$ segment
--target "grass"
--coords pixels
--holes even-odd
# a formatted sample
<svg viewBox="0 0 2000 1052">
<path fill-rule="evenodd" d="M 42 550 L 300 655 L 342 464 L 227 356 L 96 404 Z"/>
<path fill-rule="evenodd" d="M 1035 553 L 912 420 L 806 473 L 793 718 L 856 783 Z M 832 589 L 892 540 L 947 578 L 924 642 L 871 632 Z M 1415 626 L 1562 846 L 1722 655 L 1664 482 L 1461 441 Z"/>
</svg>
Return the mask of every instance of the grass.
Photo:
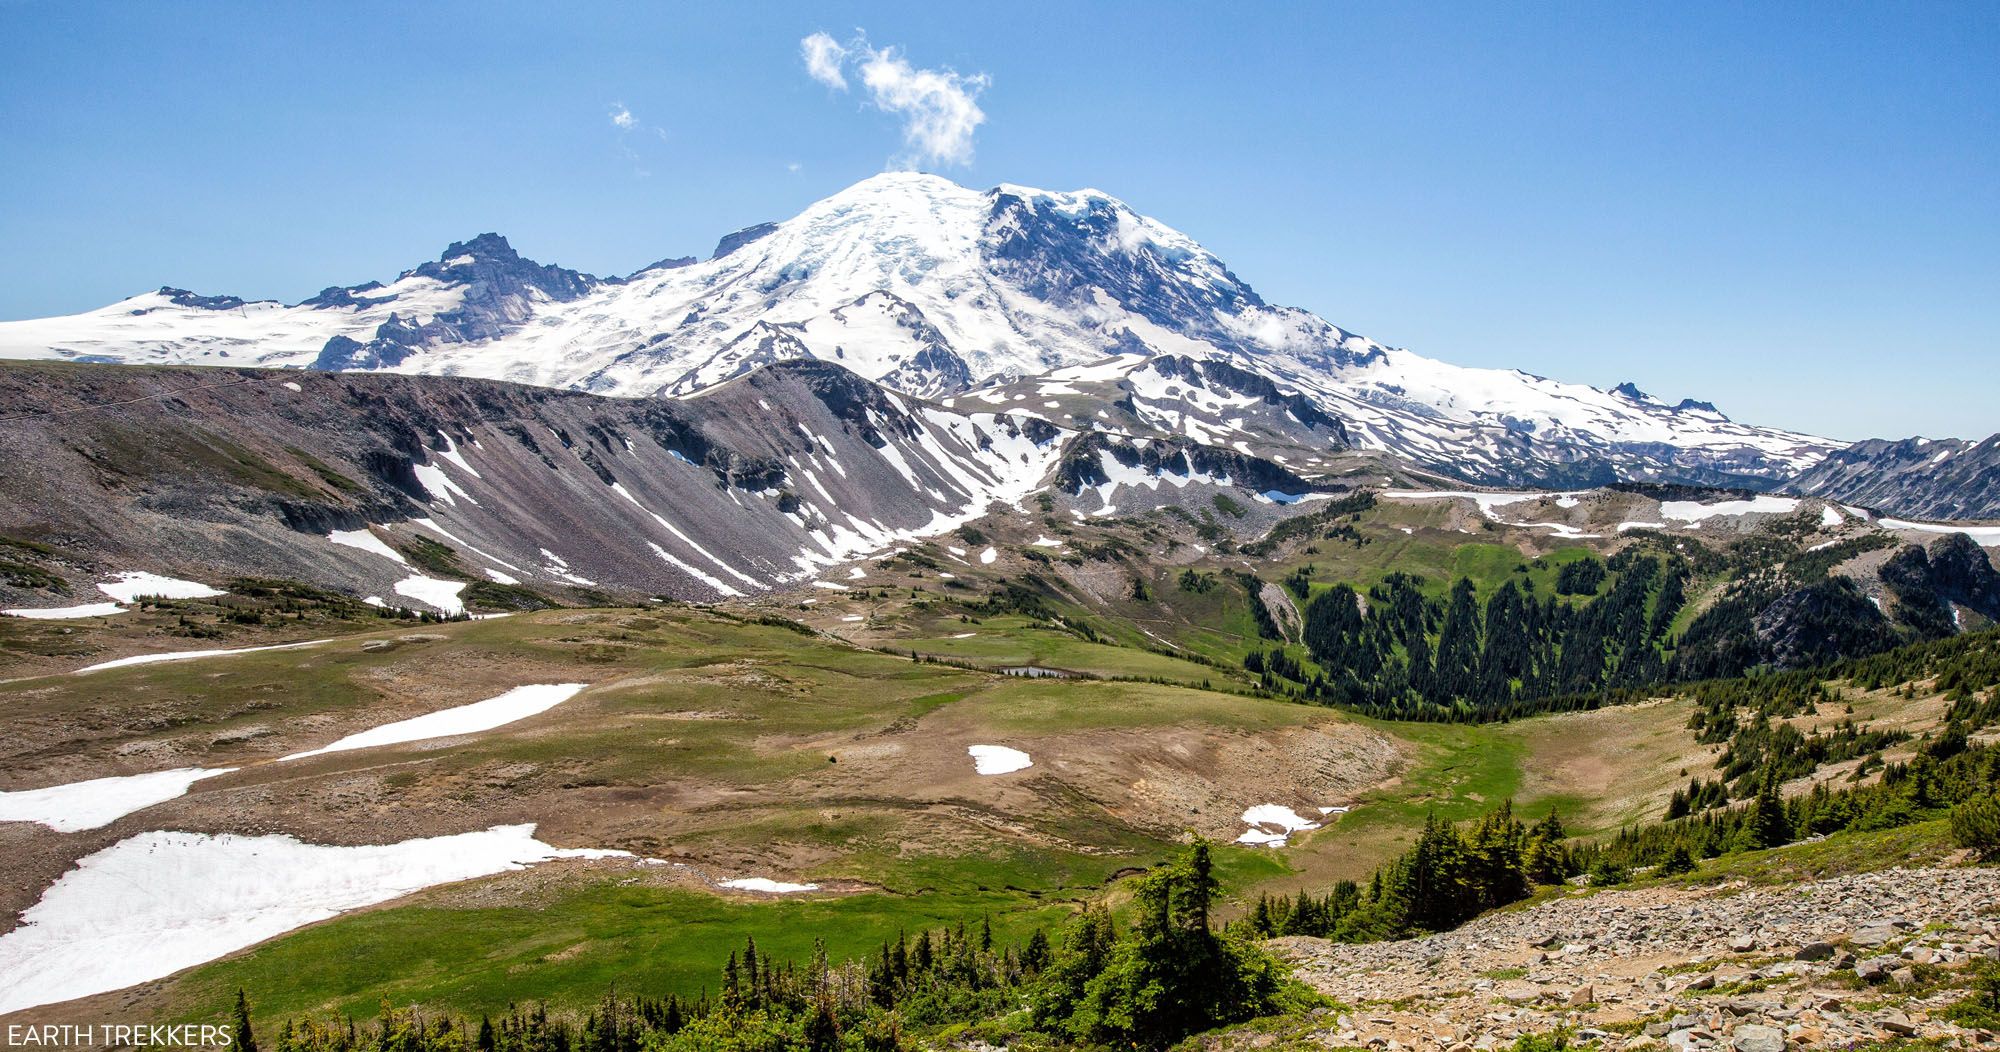
<svg viewBox="0 0 2000 1052">
<path fill-rule="evenodd" d="M 1191 685 L 1225 679 L 1227 672 L 1151 652 L 1138 646 L 1114 646 L 1090 642 L 1019 615 L 1002 615 L 971 622 L 946 621 L 935 634 L 896 639 L 894 649 L 971 663 L 984 668 L 1039 666 L 1113 677 L 1159 678 Z M 962 633 L 972 633 L 968 638 L 955 638 Z"/>
<path fill-rule="evenodd" d="M 174 981 L 169 998 L 183 1018 L 221 1014 L 238 988 L 245 989 L 265 1020 L 310 1013 L 371 1017 L 381 1003 L 422 1005 L 473 1014 L 502 1012 L 513 1003 L 546 1002 L 553 1008 L 586 1008 L 611 990 L 694 996 L 717 989 L 723 960 L 754 937 L 762 954 L 805 962 L 821 939 L 833 960 L 864 957 L 899 935 L 991 918 L 997 941 L 1019 942 L 1038 926 L 1055 935 L 1072 907 L 1000 891 L 941 891 L 919 896 L 884 894 L 752 901 L 605 878 L 565 884 L 537 901 L 501 906 L 451 904 L 448 895 L 427 894 L 406 905 L 353 914 L 273 940 L 234 958 L 202 966 Z"/>
</svg>

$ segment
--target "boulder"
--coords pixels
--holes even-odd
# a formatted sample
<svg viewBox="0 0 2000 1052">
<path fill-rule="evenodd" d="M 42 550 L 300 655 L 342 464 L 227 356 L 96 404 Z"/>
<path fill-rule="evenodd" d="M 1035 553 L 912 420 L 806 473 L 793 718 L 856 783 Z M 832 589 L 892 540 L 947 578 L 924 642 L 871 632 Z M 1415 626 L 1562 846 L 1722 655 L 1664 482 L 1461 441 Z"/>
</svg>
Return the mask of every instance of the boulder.
<svg viewBox="0 0 2000 1052">
<path fill-rule="evenodd" d="M 1745 1024 L 1735 1027 L 1731 1034 L 1731 1047 L 1737 1052 L 1785 1052 L 1788 1043 L 1784 1032 L 1774 1027 L 1755 1024 Z"/>
</svg>

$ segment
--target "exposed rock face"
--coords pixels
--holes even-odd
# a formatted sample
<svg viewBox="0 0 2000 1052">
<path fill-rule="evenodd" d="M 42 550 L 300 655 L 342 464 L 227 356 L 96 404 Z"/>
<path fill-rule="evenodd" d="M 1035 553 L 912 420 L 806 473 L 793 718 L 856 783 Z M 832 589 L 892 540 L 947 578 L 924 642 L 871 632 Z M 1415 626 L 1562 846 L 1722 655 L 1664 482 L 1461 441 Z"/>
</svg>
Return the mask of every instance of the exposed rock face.
<svg viewBox="0 0 2000 1052">
<path fill-rule="evenodd" d="M 310 367 L 330 371 L 393 368 L 427 347 L 495 340 L 510 334 L 533 315 L 537 303 L 576 300 L 601 284 L 596 277 L 523 258 L 502 236 L 488 232 L 465 242 L 453 242 L 439 258 L 402 274 L 399 283 L 422 278 L 460 290 L 455 306 L 420 322 L 393 312 L 365 343 L 343 334 L 331 336 Z M 395 295 L 369 297 L 385 287 L 373 282 L 349 289 L 329 288 L 304 304 L 330 309 L 395 302 Z"/>
<path fill-rule="evenodd" d="M 1786 594 L 1758 613 L 1755 620 L 1756 633 L 1777 665 L 1794 668 L 1817 666 L 1844 656 L 1872 653 L 1894 646 L 1898 638 L 1885 617 L 1849 578 L 1833 578 Z"/>
<path fill-rule="evenodd" d="M 1293 936 L 1269 943 L 1312 987 L 1345 1004 L 1369 1006 L 1349 1014 L 1321 1013 L 1305 1046 L 1480 1050 L 1503 1048 L 1521 1035 L 1573 1028 L 1572 1041 L 1595 1041 L 1608 1050 L 1678 1048 L 1770 1052 L 1790 1048 L 1837 1048 L 1908 1036 L 1971 1041 L 1971 1034 L 1935 1017 L 1936 1009 L 1965 995 L 1968 962 L 2000 955 L 2000 870 L 1968 868 L 1905 870 L 1837 877 L 1778 887 L 1660 887 L 1563 898 L 1526 910 L 1487 915 L 1449 933 L 1418 939 L 1352 946 Z M 1894 976 L 1920 962 L 1955 978 L 1929 993 L 1907 993 Z M 1866 944 L 1881 949 L 1858 961 L 1834 948 Z"/>
<path fill-rule="evenodd" d="M 1896 620 L 1930 637 L 1941 637 L 1965 628 L 1965 610 L 1986 621 L 2000 620 L 2000 572 L 1996 572 L 1984 550 L 1964 534 L 1950 534 L 1932 543 L 1928 551 L 1918 545 L 1905 546 L 1888 559 L 1879 570 L 1881 581 L 1897 599 Z"/>
<path fill-rule="evenodd" d="M 954 413 L 894 394 L 827 362 L 783 362 L 687 401 L 607 398 L 488 381 L 392 375 L 20 365 L 0 369 L 0 402 L 16 414 L 0 427 L 0 458 L 10 465 L 9 485 L 0 489 L 0 534 L 50 540 L 100 559 L 109 569 L 178 569 L 198 578 L 252 574 L 300 578 L 366 595 L 387 595 L 413 568 L 380 555 L 329 542 L 328 532 L 370 529 L 394 546 L 432 540 L 456 551 L 461 575 L 553 591 L 585 588 L 710 600 L 802 584 L 821 569 L 979 516 L 993 500 L 1017 500 L 1040 485 L 1069 435 L 1033 417 Z M 4 606 L 58 606 L 57 596 L 0 586 Z"/>
<path fill-rule="evenodd" d="M 1867 440 L 1836 451 L 1786 485 L 1788 491 L 1827 497 L 1876 508 L 1893 515 L 1927 519 L 2000 519 L 2000 433 L 1976 443 L 1953 439 Z"/>
</svg>

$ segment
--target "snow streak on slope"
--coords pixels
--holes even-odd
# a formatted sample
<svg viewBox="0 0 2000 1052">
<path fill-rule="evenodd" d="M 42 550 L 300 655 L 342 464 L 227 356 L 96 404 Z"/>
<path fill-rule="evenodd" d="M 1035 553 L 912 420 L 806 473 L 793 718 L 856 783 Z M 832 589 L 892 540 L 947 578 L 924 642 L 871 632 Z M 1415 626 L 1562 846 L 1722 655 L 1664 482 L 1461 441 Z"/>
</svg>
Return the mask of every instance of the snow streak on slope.
<svg viewBox="0 0 2000 1052">
<path fill-rule="evenodd" d="M 832 566 L 950 529 L 985 514 L 992 502 L 1017 503 L 1039 486 L 1060 453 L 1063 432 L 1040 421 L 1001 414 L 951 412 L 889 392 L 833 365 L 794 360 L 677 402 L 674 411 L 622 401 L 603 402 L 605 408 L 632 408 L 631 419 L 566 419 L 545 429 L 554 441 L 524 449 L 516 428 L 477 426 L 424 451 L 431 459 L 410 468 L 428 515 L 375 526 L 393 538 L 405 533 L 444 541 L 466 562 L 466 572 L 499 573 L 528 586 L 619 584 L 707 600 L 737 598 L 806 581 Z M 458 583 L 409 577 L 395 550 L 367 531 L 334 531 L 337 545 L 360 553 L 358 572 L 394 577 L 395 592 L 456 611 Z M 557 533 L 538 520 L 557 507 L 576 517 Z M 453 589 L 450 595 L 412 587 L 412 582 Z"/>
<path fill-rule="evenodd" d="M 1608 392 L 1509 371 L 1455 367 L 1354 336 L 1305 311 L 1269 305 L 1194 240 L 1097 191 L 1051 192 L 1009 185 L 978 192 L 929 174 L 889 173 L 863 181 L 786 220 L 731 234 L 705 262 L 653 267 L 623 280 L 600 280 L 523 260 L 498 237 L 482 236 L 386 285 L 332 290 L 294 307 L 163 290 L 81 316 L 0 324 L 0 356 L 361 368 L 490 377 L 619 395 L 693 392 L 788 357 L 829 360 L 905 392 L 937 397 L 982 382 L 1087 366 L 1113 354 L 1227 361 L 1348 424 L 1354 441 L 1474 482 L 1578 485 L 1622 477 L 1768 486 L 1815 463 L 1833 444 L 1807 436 L 1734 424 L 1703 402 L 1666 405 L 1625 385 Z M 1203 441 L 1217 437 L 1183 420 L 1178 431 Z"/>
</svg>

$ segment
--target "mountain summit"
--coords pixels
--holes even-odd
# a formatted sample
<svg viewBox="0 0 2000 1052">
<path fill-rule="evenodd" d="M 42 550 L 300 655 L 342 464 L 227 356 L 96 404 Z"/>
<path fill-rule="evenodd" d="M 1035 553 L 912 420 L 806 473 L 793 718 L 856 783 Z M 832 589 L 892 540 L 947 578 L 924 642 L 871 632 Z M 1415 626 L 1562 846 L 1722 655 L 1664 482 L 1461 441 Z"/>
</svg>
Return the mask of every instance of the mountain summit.
<svg viewBox="0 0 2000 1052">
<path fill-rule="evenodd" d="M 760 224 L 723 237 L 709 260 L 669 260 L 622 279 L 603 279 L 522 258 L 498 235 L 484 234 L 387 283 L 333 288 L 294 306 L 163 289 L 77 316 L 0 323 L 0 356 L 110 362 L 264 366 L 468 375 L 614 395 L 691 394 L 780 359 L 824 359 L 907 394 L 937 398 L 1001 384 L 1025 402 L 1022 382 L 1041 377 L 1049 395 L 1073 389 L 1079 377 L 1101 382 L 1112 399 L 1151 398 L 1156 418 L 1186 411 L 1192 393 L 1150 365 L 1165 357 L 1222 362 L 1340 422 L 1353 445 L 1390 452 L 1447 477 L 1482 483 L 1579 485 L 1625 479 L 1718 483 L 1767 488 L 1815 463 L 1836 445 L 1810 436 L 1734 423 L 1705 402 L 1659 403 L 1627 385 L 1609 392 L 1514 371 L 1463 368 L 1377 344 L 1300 309 L 1269 304 L 1195 240 L 1096 190 L 1056 192 L 1005 184 L 981 192 L 926 173 L 889 173 L 865 179 L 781 222 Z M 1195 439 L 1230 442 L 1205 425 Z"/>
</svg>

